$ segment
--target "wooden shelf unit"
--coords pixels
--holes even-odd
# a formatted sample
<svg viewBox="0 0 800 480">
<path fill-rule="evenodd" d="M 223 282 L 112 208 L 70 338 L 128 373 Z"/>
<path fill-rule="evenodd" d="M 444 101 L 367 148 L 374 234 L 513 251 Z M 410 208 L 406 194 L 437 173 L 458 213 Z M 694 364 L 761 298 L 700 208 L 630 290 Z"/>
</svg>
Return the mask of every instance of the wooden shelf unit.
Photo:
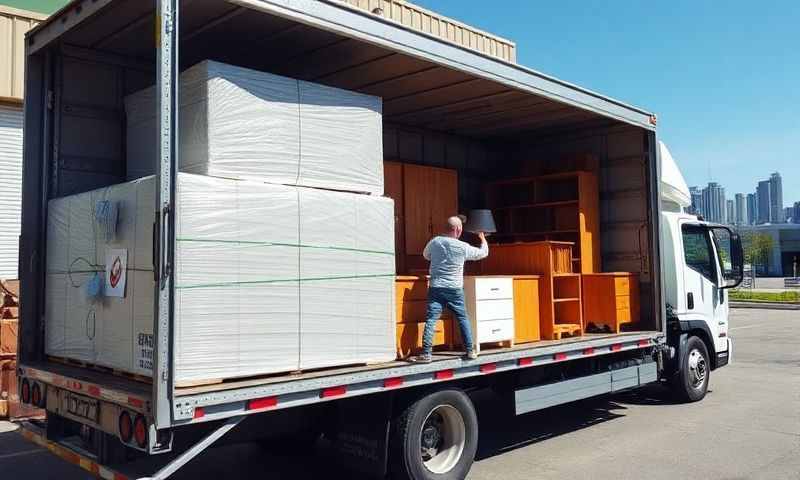
<svg viewBox="0 0 800 480">
<path fill-rule="evenodd" d="M 576 272 L 591 273 L 601 270 L 599 236 L 599 190 L 597 174 L 586 171 L 570 172 L 494 182 L 487 186 L 486 197 L 487 205 L 493 212 L 498 231 L 493 237 L 500 243 L 547 241 L 569 241 L 575 243 Z"/>
<path fill-rule="evenodd" d="M 540 315 L 539 284 L 541 280 L 541 276 L 535 275 L 513 275 L 514 324 L 514 343 L 519 344 L 533 342 L 537 341 L 541 339 L 540 324 Z"/>
<path fill-rule="evenodd" d="M 573 272 L 572 259 L 573 244 L 569 242 L 544 241 L 539 242 L 490 245 L 490 255 L 481 262 L 481 274 L 486 275 L 538 275 L 540 334 L 541 338 L 549 340 L 560 339 L 564 335 L 574 336 L 583 334 L 581 279 L 581 274 Z"/>
</svg>

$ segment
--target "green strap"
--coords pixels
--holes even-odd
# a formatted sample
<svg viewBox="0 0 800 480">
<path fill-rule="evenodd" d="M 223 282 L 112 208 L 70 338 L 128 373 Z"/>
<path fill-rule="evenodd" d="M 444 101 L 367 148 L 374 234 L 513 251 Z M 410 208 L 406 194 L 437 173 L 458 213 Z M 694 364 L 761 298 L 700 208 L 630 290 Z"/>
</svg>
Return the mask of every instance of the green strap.
<svg viewBox="0 0 800 480">
<path fill-rule="evenodd" d="M 361 253 L 365 253 L 387 255 L 394 256 L 395 252 L 387 251 L 371 250 L 345 247 L 299 244 L 272 242 L 257 241 L 233 240 L 201 239 L 191 238 L 176 238 L 176 241 L 181 242 L 215 243 L 248 245 L 259 246 L 277 246 L 316 249 L 325 249 L 341 251 L 349 251 Z"/>
<path fill-rule="evenodd" d="M 181 285 L 174 287 L 177 289 L 192 289 L 203 288 L 226 287 L 232 287 L 246 285 L 303 282 L 316 281 L 337 280 L 352 279 L 375 278 L 396 277 L 395 273 L 389 274 L 376 274 L 364 275 L 342 276 L 318 277 L 295 278 L 287 279 L 272 279 L 245 281 L 219 282 L 214 283 L 187 285 Z"/>
</svg>

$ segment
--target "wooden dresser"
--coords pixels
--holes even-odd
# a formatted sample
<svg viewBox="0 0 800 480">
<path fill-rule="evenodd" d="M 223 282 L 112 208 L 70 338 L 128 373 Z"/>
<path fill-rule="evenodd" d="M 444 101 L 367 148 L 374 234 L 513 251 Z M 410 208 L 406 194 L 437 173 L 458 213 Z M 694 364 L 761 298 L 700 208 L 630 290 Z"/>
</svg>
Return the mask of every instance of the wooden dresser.
<svg viewBox="0 0 800 480">
<path fill-rule="evenodd" d="M 479 352 L 481 343 L 509 342 L 509 346 L 513 345 L 514 335 L 514 297 L 513 278 L 509 276 L 465 276 L 464 281 L 464 293 L 467 312 L 471 322 L 474 346 Z"/>
<path fill-rule="evenodd" d="M 640 315 L 639 287 L 638 274 L 626 272 L 582 274 L 583 311 L 584 329 L 590 332 L 598 333 L 590 324 L 600 329 L 606 325 L 608 333 L 618 333 L 626 328 L 639 321 Z"/>
</svg>

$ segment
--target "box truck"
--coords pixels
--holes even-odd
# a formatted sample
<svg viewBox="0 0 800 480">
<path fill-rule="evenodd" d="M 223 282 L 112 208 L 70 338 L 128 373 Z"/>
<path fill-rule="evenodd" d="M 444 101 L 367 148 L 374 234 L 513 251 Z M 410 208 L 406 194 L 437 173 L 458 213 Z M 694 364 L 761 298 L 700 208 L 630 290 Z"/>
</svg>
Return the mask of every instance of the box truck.
<svg viewBox="0 0 800 480">
<path fill-rule="evenodd" d="M 727 290 L 742 281 L 742 247 L 735 232 L 684 212 L 690 196 L 677 166 L 659 139 L 653 114 L 445 38 L 335 1 L 283 0 L 75 0 L 34 29 L 26 36 L 23 213 L 20 251 L 19 393 L 24 402 L 47 409 L 46 434 L 49 441 L 80 447 L 106 476 L 109 466 L 149 457 L 150 478 L 166 478 L 214 443 L 231 437 L 326 438 L 354 467 L 373 474 L 412 479 L 465 478 L 474 459 L 480 427 L 470 397 L 485 388 L 509 397 L 517 415 L 593 396 L 663 381 L 685 402 L 704 398 L 712 371 L 731 362 Z M 563 226 L 557 218 L 525 214 L 534 225 L 555 221 L 548 232 L 519 232 L 523 241 L 570 242 L 580 253 L 564 262 L 578 272 L 628 272 L 636 285 L 618 284 L 638 306 L 631 328 L 594 332 L 581 323 L 580 307 L 552 307 L 577 314 L 579 334 L 483 349 L 474 361 L 451 351 L 437 352 L 430 365 L 386 360 L 383 342 L 376 362 L 341 343 L 339 363 L 316 354 L 305 365 L 290 341 L 262 344 L 287 365 L 267 374 L 249 368 L 266 358 L 247 354 L 248 341 L 259 344 L 259 336 L 238 336 L 231 355 L 225 329 L 243 329 L 242 306 L 260 302 L 265 316 L 252 318 L 251 325 L 265 326 L 284 306 L 270 289 L 237 292 L 236 308 L 225 309 L 227 293 L 185 296 L 188 243 L 182 232 L 204 232 L 206 213 L 245 201 L 216 195 L 227 188 L 195 173 L 198 156 L 185 147 L 181 136 L 197 134 L 184 121 L 180 72 L 207 60 L 280 76 L 301 95 L 303 82 L 381 99 L 381 145 L 365 150 L 404 170 L 397 188 L 375 171 L 367 177 L 341 176 L 341 183 L 366 185 L 358 194 L 333 193 L 307 206 L 307 215 L 325 217 L 335 211 L 336 195 L 393 196 L 397 218 L 437 185 L 437 175 L 454 175 L 457 209 L 484 208 L 486 187 L 537 177 L 555 181 L 545 192 L 573 191 L 563 172 L 586 171 L 596 179 L 591 219 L 581 212 L 578 224 Z M 109 269 L 116 283 L 124 269 L 139 313 L 125 313 L 128 324 L 149 316 L 152 331 L 97 345 L 123 313 L 110 307 L 85 321 L 87 344 L 58 356 L 59 333 L 70 330 L 49 324 L 70 311 L 52 285 L 70 285 L 77 270 L 68 256 L 86 246 L 77 236 L 115 235 L 127 212 L 89 196 L 97 191 L 146 191 L 136 195 L 136 220 L 147 227 L 120 263 L 81 253 L 89 271 Z M 342 291 L 339 301 L 306 287 L 308 305 L 299 303 L 323 327 L 314 348 L 324 350 L 351 318 L 341 311 L 372 296 Z M 268 187 L 276 193 L 249 199 L 260 208 L 249 220 L 275 218 L 274 230 L 288 235 L 303 214 L 292 192 L 302 186 Z M 426 231 L 398 233 L 395 225 L 396 274 L 425 268 L 412 250 Z M 372 132 L 335 117 L 300 132 L 313 137 L 341 126 L 344 144 Z M 75 198 L 89 198 L 91 221 L 58 231 L 59 211 L 82 211 Z M 572 208 L 580 201 L 555 197 L 525 208 Z M 135 113 L 152 124 L 150 131 L 132 120 L 131 98 L 150 96 Z M 284 268 L 238 260 L 237 273 Z M 206 108 L 207 135 L 226 108 Z M 358 148 L 350 146 L 339 152 L 342 165 L 353 165 Z M 247 214 L 234 210 L 223 219 L 249 226 Z M 360 232 L 344 250 L 367 251 Z M 556 305 L 578 301 L 577 285 L 572 293 L 551 301 Z M 278 163 L 295 153 L 261 149 Z M 199 336 L 205 350 L 190 351 L 184 340 Z M 290 236 L 281 247 L 316 248 Z M 153 175 L 124 188 L 132 173 Z M 217 251 L 210 249 L 196 258 L 213 261 Z M 310 238 L 325 239 L 331 235 L 311 229 Z M 67 279 L 60 278 L 55 264 L 67 269 Z M 318 107 L 329 105 L 319 98 L 306 104 Z M 409 184 L 416 193 L 400 201 Z M 57 234 L 70 246 L 59 251 Z M 224 373 L 243 366 L 243 376 Z M 242 116 L 233 131 L 249 124 Z"/>
</svg>

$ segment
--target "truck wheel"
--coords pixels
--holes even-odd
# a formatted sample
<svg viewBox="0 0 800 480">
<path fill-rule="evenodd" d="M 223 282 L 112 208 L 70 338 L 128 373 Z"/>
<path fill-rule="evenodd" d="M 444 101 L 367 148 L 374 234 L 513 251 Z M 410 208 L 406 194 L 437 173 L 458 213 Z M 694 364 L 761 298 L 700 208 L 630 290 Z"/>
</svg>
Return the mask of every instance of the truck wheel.
<svg viewBox="0 0 800 480">
<path fill-rule="evenodd" d="M 709 383 L 710 369 L 710 363 L 707 348 L 704 342 L 696 336 L 691 336 L 687 342 L 687 353 L 678 373 L 674 377 L 672 383 L 672 390 L 679 400 L 686 402 L 695 402 L 703 399 L 706 395 Z"/>
<path fill-rule="evenodd" d="M 392 424 L 392 431 L 390 455 L 392 477 L 397 480 L 459 480 L 465 478 L 473 462 L 477 447 L 478 435 L 478 424 L 474 407 L 468 396 L 460 390 L 443 390 L 428 395 L 411 404 Z"/>
</svg>

